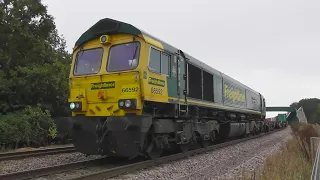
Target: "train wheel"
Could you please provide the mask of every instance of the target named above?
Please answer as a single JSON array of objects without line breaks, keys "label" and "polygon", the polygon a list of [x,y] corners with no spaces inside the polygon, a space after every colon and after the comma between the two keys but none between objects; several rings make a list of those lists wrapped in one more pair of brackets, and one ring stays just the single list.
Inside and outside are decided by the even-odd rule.
[{"label": "train wheel", "polygon": [[202,148],[205,148],[209,146],[210,145],[210,141],[206,140],[205,141],[203,136],[200,136],[200,143]]},{"label": "train wheel", "polygon": [[189,148],[188,144],[180,144],[180,148],[183,153],[188,152]]},{"label": "train wheel", "polygon": [[150,158],[150,159],[154,159],[152,160],[157,159],[161,156],[161,155],[163,151],[163,149],[161,148],[156,147],[156,145],[154,145],[151,151],[148,155]]},{"label": "train wheel", "polygon": [[211,143],[208,141],[202,141],[201,143],[201,147],[204,148],[208,147]]},{"label": "train wheel", "polygon": [[152,136],[152,140],[153,139],[150,144],[147,151],[148,152],[148,156],[152,159],[156,159],[160,157],[163,151],[163,148],[161,142],[162,144],[162,138],[160,136],[156,137],[157,136]]}]

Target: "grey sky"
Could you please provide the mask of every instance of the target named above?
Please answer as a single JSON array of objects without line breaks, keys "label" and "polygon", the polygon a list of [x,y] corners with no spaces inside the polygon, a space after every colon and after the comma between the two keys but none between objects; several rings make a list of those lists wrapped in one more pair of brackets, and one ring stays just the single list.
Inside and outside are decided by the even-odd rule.
[{"label": "grey sky", "polygon": [[[130,23],[167,42],[206,63],[214,68],[223,72],[252,88],[262,93],[266,98],[267,106],[287,106],[294,101],[298,101],[303,98],[315,97],[320,98],[320,85],[319,81],[320,75],[320,26],[319,22],[320,12],[320,1],[314,0],[208,0],[164,0],[160,1],[140,0],[119,0],[115,1],[97,0],[84,1],[76,0],[43,0],[44,4],[48,5],[48,12],[55,17],[58,30],[67,40],[68,51],[71,51],[72,47],[77,39],[82,33],[99,20],[106,17]],[[278,113],[268,113],[268,116],[273,116]]]}]

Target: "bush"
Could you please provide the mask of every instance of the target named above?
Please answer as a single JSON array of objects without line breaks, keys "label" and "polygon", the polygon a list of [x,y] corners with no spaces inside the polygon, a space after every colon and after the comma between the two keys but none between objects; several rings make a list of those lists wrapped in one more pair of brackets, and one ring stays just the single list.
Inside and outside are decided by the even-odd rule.
[{"label": "bush", "polygon": [[48,111],[42,111],[39,105],[35,107],[28,106],[21,111],[19,111],[5,115],[0,115],[0,142],[2,146],[9,147],[13,147],[17,148],[23,146],[39,147],[40,146],[49,144],[50,139],[55,138],[56,134],[56,127]]},{"label": "bush", "polygon": [[17,147],[21,143],[23,142],[29,145],[31,133],[31,127],[29,123],[20,117],[19,112],[16,113],[11,113],[7,115],[1,116],[0,127],[0,140],[1,144],[3,144],[7,146],[13,146]]}]

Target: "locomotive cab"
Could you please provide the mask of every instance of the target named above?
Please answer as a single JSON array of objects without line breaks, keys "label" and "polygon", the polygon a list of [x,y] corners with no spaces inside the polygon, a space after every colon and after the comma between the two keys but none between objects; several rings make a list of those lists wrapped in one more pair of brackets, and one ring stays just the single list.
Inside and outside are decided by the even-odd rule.
[{"label": "locomotive cab", "polygon": [[144,42],[130,35],[122,34],[118,34],[116,35],[103,35],[93,40],[86,43],[81,47],[78,47],[74,52],[72,66],[70,73],[70,88],[69,106],[72,111],[73,116],[81,114],[87,116],[123,116],[127,113],[141,114],[141,100],[140,67],[144,65],[146,57],[143,47],[144,47]]}]

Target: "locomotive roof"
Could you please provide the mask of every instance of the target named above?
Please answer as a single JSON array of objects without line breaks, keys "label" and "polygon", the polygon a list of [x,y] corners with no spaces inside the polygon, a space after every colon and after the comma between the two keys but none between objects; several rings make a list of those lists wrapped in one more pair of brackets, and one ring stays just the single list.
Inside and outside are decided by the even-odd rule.
[{"label": "locomotive roof", "polygon": [[[162,44],[164,50],[165,50],[172,53],[177,53],[179,49],[167,43],[140,29],[139,29],[132,25],[127,23],[115,20],[109,18],[105,18],[100,20],[81,35],[79,39],[76,41],[75,46],[78,47],[91,40],[101,36],[105,34],[110,34],[109,35],[122,33],[126,34],[130,34],[135,36],[144,35],[149,37],[155,40]],[[206,71],[222,77],[222,78],[226,79],[247,89],[253,92],[258,94],[259,93],[250,88],[236,80],[225,74],[213,68],[188,54],[184,52],[184,55],[188,58],[190,63]]]}]

